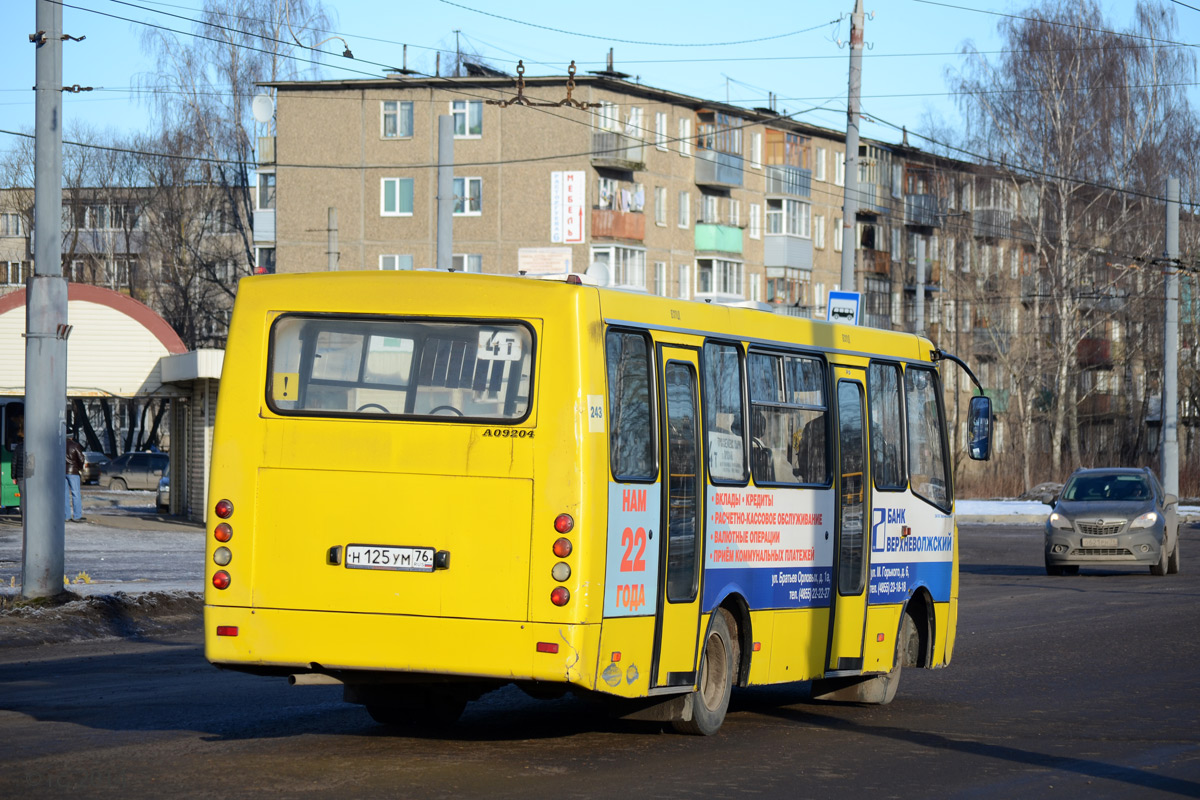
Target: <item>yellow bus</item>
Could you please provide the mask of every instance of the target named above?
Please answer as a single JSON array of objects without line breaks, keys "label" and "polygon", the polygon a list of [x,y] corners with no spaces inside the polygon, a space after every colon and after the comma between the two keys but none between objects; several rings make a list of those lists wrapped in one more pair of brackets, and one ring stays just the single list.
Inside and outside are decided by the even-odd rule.
[{"label": "yellow bus", "polygon": [[[206,558],[205,655],[217,666],[311,683],[342,683],[346,697],[385,724],[453,721],[480,694],[512,682],[536,695],[571,690],[608,697],[619,715],[670,722],[683,733],[713,734],[723,722],[732,687],[810,680],[815,697],[890,702],[903,666],[939,668],[951,661],[959,590],[952,472],[939,366],[948,356],[921,337],[565,282],[431,272],[352,272],[266,276],[241,283],[228,339],[213,448]],[[981,394],[971,402],[970,455],[988,457],[991,407]]]}]

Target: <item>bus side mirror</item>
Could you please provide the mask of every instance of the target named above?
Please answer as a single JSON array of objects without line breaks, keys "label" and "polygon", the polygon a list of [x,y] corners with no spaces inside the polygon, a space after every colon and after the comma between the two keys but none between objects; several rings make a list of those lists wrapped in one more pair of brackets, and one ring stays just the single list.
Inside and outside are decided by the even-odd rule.
[{"label": "bus side mirror", "polygon": [[968,450],[969,457],[974,460],[989,460],[991,449],[992,427],[992,415],[991,400],[988,396],[979,395],[971,398],[968,413],[968,428],[971,437]]}]

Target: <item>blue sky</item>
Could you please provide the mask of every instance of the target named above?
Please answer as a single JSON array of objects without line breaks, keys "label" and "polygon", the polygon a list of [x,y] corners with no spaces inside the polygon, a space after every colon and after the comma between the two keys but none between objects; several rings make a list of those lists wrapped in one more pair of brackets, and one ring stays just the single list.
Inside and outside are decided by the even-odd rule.
[{"label": "blue sky", "polygon": [[[335,32],[348,43],[359,63],[333,57],[316,77],[364,77],[361,72],[336,69],[335,63],[377,75],[382,70],[363,61],[401,65],[403,43],[408,45],[408,67],[432,73],[436,49],[455,50],[456,34],[464,50],[479,53],[496,67],[514,73],[517,59],[524,59],[528,75],[563,74],[573,58],[581,72],[602,68],[611,46],[616,68],[658,88],[749,106],[766,106],[769,92],[778,96],[777,106],[812,124],[844,131],[847,87],[849,16],[854,0],[837,3],[763,0],[745,5],[726,2],[653,3],[612,0],[603,4],[567,4],[542,1],[432,0],[381,3],[364,0],[328,2]],[[900,131],[873,118],[921,132],[930,113],[956,125],[957,113],[944,73],[962,66],[961,48],[969,39],[982,51],[998,50],[996,13],[1019,13],[1026,5],[1005,0],[950,0],[945,4],[916,0],[868,0],[862,87],[863,136],[898,142]],[[76,123],[127,133],[149,127],[150,109],[130,88],[156,67],[142,48],[143,21],[187,30],[187,22],[157,12],[195,18],[201,0],[64,0],[64,32],[87,40],[64,43],[64,84],[92,86],[104,91],[64,95],[67,138]],[[31,130],[34,119],[34,51],[27,37],[35,28],[35,0],[2,0],[4,21],[0,42],[0,129]],[[1171,3],[1178,17],[1177,41],[1200,43],[1200,0]],[[1131,2],[1104,3],[1110,22],[1122,27],[1130,21]],[[6,149],[13,137],[0,134],[0,149]],[[324,49],[341,52],[341,43],[332,41]]]}]

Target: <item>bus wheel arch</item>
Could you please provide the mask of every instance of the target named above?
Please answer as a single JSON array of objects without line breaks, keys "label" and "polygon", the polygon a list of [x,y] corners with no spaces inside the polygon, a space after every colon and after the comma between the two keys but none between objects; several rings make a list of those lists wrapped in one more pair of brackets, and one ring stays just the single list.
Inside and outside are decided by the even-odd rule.
[{"label": "bus wheel arch", "polygon": [[[925,587],[919,587],[908,600],[903,608],[897,632],[898,650],[904,657],[902,665],[907,667],[930,668],[932,664],[932,646],[935,622],[933,614],[934,610],[932,598]],[[908,619],[913,627],[917,638],[916,647],[910,647],[909,643],[901,641],[905,634],[905,623]]]},{"label": "bus wheel arch", "polygon": [[671,721],[676,732],[693,735],[713,735],[719,730],[728,709],[732,687],[736,680],[739,671],[737,622],[728,609],[723,606],[713,612],[701,647],[697,688],[686,697],[680,718]]},{"label": "bus wheel arch", "polygon": [[749,686],[750,664],[753,650],[752,629],[749,605],[741,594],[731,593],[721,600],[719,608],[723,608],[730,614],[735,625],[734,634],[734,643],[737,649],[736,668],[733,685],[739,687]]}]

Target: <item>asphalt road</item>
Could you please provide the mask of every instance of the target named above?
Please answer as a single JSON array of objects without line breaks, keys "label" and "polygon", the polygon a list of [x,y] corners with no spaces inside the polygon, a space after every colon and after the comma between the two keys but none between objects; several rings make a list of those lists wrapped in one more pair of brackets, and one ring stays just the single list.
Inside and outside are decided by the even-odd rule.
[{"label": "asphalt road", "polygon": [[1200,797],[1200,559],[1200,529],[1192,525],[1182,534],[1183,573],[1156,579],[1144,569],[1084,570],[1079,576],[1050,578],[1044,574],[1038,526],[973,525],[962,528],[962,607],[954,662],[944,671],[905,670],[897,700],[883,708],[811,703],[804,684],[739,691],[720,734],[707,738],[677,736],[654,725],[608,720],[575,698],[538,702],[511,688],[483,697],[449,733],[399,734],[374,724],[361,708],[343,704],[337,687],[288,687],[284,681],[222,672],[204,662],[198,629],[160,641],[121,640],[0,650],[0,796],[69,797],[253,796],[456,797],[795,797],[822,796],[870,797]]}]

